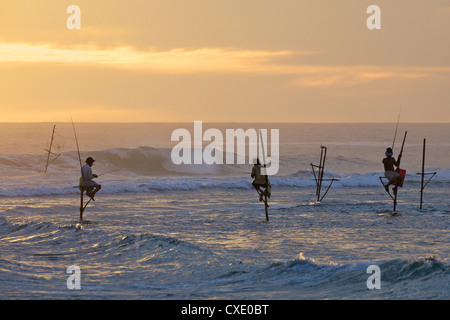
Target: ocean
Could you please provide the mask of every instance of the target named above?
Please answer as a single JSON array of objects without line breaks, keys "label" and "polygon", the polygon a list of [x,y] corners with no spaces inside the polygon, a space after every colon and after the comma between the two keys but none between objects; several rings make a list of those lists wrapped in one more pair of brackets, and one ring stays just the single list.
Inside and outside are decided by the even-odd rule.
[{"label": "ocean", "polygon": [[[96,159],[93,169],[103,187],[84,212],[85,225],[79,223],[80,194],[77,188],[80,166],[72,123],[0,123],[0,299],[89,299],[202,300],[223,299],[246,300],[359,299],[450,299],[450,124],[399,124],[394,146],[395,158],[399,151],[404,133],[408,132],[404,148],[401,167],[407,170],[404,186],[398,190],[397,210],[393,213],[393,202],[380,183],[379,177],[384,175],[382,161],[386,148],[392,146],[396,124],[300,124],[256,123],[203,123],[203,129],[279,129],[279,172],[270,178],[272,190],[268,211],[269,221],[265,219],[264,206],[251,185],[251,164],[175,165],[171,160],[171,150],[178,143],[170,140],[174,129],[183,128],[193,132],[193,123],[74,123],[83,163],[89,155]],[[310,164],[318,164],[322,145],[327,147],[325,178],[337,178],[321,202],[316,202],[316,186]],[[419,208],[422,158],[423,138],[426,142],[425,172],[438,172],[424,189],[423,208]],[[50,160],[55,159],[44,172],[54,124],[56,127]],[[371,287],[370,283],[378,283],[378,288]],[[374,265],[379,272],[371,273]],[[324,191],[330,181],[324,181]]]}]

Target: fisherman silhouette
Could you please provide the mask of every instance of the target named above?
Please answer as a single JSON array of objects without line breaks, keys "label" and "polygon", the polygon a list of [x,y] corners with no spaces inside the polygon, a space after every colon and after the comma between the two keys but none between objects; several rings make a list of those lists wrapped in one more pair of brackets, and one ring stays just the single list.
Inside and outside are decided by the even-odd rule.
[{"label": "fisherman silhouette", "polygon": [[95,161],[92,157],[88,157],[85,162],[87,163],[81,168],[82,179],[81,183],[81,187],[85,188],[87,189],[86,194],[87,195],[94,201],[94,197],[97,192],[101,189],[101,185],[96,182],[91,179],[93,179],[98,177],[98,175],[94,174],[92,174],[92,166]]},{"label": "fisherman silhouette", "polygon": [[394,170],[394,166],[398,167],[401,159],[401,153],[399,156],[397,162],[393,156],[393,152],[392,148],[387,148],[385,153],[386,157],[381,161],[384,165],[385,173],[385,177],[390,181],[385,185],[385,189],[389,194],[389,186],[392,184],[396,183],[396,185],[393,189],[394,195],[398,194],[397,193],[398,185],[400,185],[403,179],[399,173]]},{"label": "fisherman silhouette", "polygon": [[265,190],[264,191],[260,189],[262,187],[266,189],[267,188],[266,177],[265,175],[261,175],[261,169],[262,167],[260,162],[258,158],[257,158],[252,169],[251,176],[254,180],[252,183],[252,185],[257,191],[260,196],[260,201],[263,201],[263,197]]}]

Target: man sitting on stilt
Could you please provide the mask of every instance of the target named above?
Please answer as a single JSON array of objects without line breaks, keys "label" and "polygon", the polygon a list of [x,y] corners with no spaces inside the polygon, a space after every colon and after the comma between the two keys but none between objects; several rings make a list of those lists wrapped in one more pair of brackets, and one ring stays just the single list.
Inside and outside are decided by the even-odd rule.
[{"label": "man sitting on stilt", "polygon": [[389,194],[389,185],[396,183],[396,185],[393,189],[394,195],[396,195],[398,187],[401,183],[403,179],[401,175],[394,170],[394,165],[398,167],[401,157],[401,155],[399,155],[397,162],[393,156],[392,158],[393,154],[392,148],[387,148],[386,153],[385,151],[386,158],[383,159],[382,162],[384,165],[385,173],[385,177],[390,181],[385,185],[385,189]]},{"label": "man sitting on stilt", "polygon": [[87,189],[86,194],[88,196],[95,202],[94,197],[97,192],[101,189],[101,185],[96,182],[91,179],[93,179],[99,177],[95,174],[92,174],[92,170],[91,168],[93,164],[95,161],[92,157],[88,157],[86,160],[86,164],[81,168],[82,179],[81,183],[81,187]]},{"label": "man sitting on stilt", "polygon": [[[260,201],[263,201],[264,192],[267,190],[266,177],[265,175],[261,175],[261,169],[262,167],[260,162],[258,158],[257,158],[252,169],[251,177],[255,179],[252,183],[253,186],[256,190],[260,196]],[[260,189],[262,187],[266,189],[264,191]]]}]

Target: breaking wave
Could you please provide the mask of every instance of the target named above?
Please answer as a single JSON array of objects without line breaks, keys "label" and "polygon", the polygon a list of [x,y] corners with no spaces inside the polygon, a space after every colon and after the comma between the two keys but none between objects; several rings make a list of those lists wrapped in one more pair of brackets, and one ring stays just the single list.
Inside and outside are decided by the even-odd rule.
[{"label": "breaking wave", "polygon": [[[91,152],[88,156],[93,156],[97,161],[92,170],[100,176],[98,180],[104,187],[101,193],[144,192],[155,192],[175,190],[195,190],[209,188],[234,189],[246,189],[251,188],[251,164],[220,165],[194,164],[174,165],[170,156],[171,150],[146,147],[139,147],[134,149],[116,148]],[[1,185],[0,192],[0,197],[59,195],[73,194],[78,192],[77,187],[79,176],[79,167],[78,154],[74,152],[69,152],[61,155],[49,168],[48,173],[44,174],[45,155],[0,155],[0,162]],[[314,176],[308,166],[299,171],[299,163],[291,157],[281,157],[280,162],[280,171],[278,175],[270,178],[272,187],[308,188],[315,185]],[[380,187],[379,177],[384,175],[384,172],[345,173],[326,171],[324,179],[334,178],[333,188],[352,187]],[[426,171],[437,171],[438,173],[433,179],[433,184],[450,184],[450,169],[430,169]],[[412,173],[407,172],[407,183],[420,184],[420,176]],[[324,181],[323,185],[327,186],[330,182]]]},{"label": "breaking wave", "polygon": [[[177,292],[181,296],[203,291],[205,285],[239,292],[251,289],[257,292],[269,292],[271,298],[277,298],[277,292],[282,298],[284,292],[290,291],[290,299],[309,298],[332,298],[341,297],[361,299],[378,299],[382,298],[397,299],[448,299],[450,290],[450,266],[447,260],[432,256],[407,259],[393,259],[373,262],[337,263],[330,261],[324,263],[305,257],[301,252],[296,258],[282,262],[269,262],[262,264],[245,263],[215,252],[198,244],[178,239],[176,236],[167,236],[149,233],[106,232],[96,227],[78,227],[74,225],[60,225],[49,222],[10,222],[0,216],[0,239],[17,247],[24,246],[31,252],[26,265],[35,265],[39,271],[43,261],[58,261],[68,264],[75,256],[79,259],[93,259],[111,271],[119,258],[121,262],[121,271],[111,274],[95,268],[89,271],[103,277],[104,282],[121,279],[128,283],[133,282],[141,294],[161,294]],[[16,282],[23,278],[24,284],[36,275],[32,268],[23,268],[12,259],[0,259],[0,268],[5,279],[12,279]],[[370,275],[367,270],[370,265],[377,265],[381,271],[381,290],[368,290],[367,281]],[[135,282],[133,272],[144,275],[144,281]],[[171,273],[170,281],[161,282],[161,275]],[[48,273],[56,277],[60,274],[51,268]],[[14,250],[3,254],[14,256]]]}]

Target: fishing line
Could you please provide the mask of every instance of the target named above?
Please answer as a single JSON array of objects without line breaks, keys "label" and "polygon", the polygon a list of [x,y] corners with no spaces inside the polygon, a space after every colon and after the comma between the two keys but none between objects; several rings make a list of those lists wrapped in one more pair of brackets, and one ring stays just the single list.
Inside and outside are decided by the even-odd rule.
[{"label": "fishing line", "polygon": [[77,149],[79,161],[80,167],[81,169],[82,165],[80,151],[77,137],[74,123],[71,113],[69,112],[71,118],[73,130],[75,138]]}]

